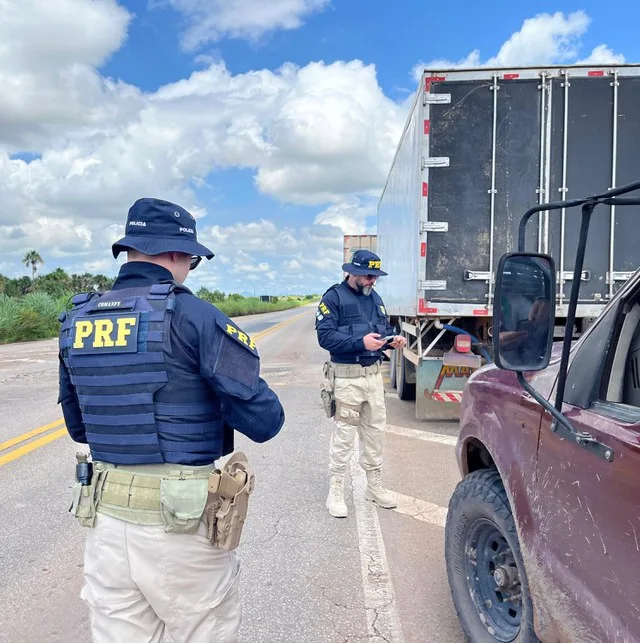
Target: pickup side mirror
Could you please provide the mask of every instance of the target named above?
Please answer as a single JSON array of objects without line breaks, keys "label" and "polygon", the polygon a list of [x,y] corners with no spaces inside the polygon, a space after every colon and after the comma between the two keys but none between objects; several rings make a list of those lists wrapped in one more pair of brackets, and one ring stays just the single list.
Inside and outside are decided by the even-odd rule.
[{"label": "pickup side mirror", "polygon": [[495,360],[498,367],[505,370],[520,372],[542,370],[548,366],[551,356],[555,319],[556,286],[555,281],[555,267],[552,256],[523,252],[503,255],[499,263],[496,278],[493,330]]}]

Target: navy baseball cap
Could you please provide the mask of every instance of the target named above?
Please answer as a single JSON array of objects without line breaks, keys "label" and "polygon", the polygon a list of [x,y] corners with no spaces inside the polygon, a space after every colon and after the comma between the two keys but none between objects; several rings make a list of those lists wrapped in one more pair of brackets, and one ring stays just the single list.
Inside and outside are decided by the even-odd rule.
[{"label": "navy baseball cap", "polygon": [[346,263],[342,265],[342,269],[345,273],[353,275],[368,275],[385,276],[389,274],[381,270],[381,260],[376,254],[368,250],[362,249],[354,252],[350,263]]},{"label": "navy baseball cap", "polygon": [[125,230],[125,236],[112,245],[112,252],[116,259],[121,251],[133,249],[144,254],[152,256],[167,252],[180,252],[194,256],[205,257],[210,260],[215,255],[209,248],[197,242],[196,225],[195,218],[185,209],[180,206],[170,202],[153,198],[141,198],[133,204],[128,213]]}]

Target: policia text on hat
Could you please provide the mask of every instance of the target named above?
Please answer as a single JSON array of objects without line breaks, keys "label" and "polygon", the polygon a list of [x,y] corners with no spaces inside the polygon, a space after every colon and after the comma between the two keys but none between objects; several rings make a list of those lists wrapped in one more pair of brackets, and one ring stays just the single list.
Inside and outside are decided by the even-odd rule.
[{"label": "policia text on hat", "polygon": [[333,517],[347,517],[347,509],[344,499],[344,476],[354,446],[356,430],[360,439],[360,464],[366,472],[368,482],[365,497],[382,507],[391,508],[397,506],[393,496],[382,484],[381,472],[386,413],[383,379],[380,366],[383,347],[402,348],[407,344],[405,338],[395,335],[389,323],[383,302],[373,288],[378,277],[388,274],[381,270],[381,259],[375,254],[366,250],[358,250],[353,255],[352,262],[343,264],[342,269],[348,276],[342,283],[332,286],[323,296],[316,314],[316,331],[320,346],[330,353],[330,361],[325,364],[325,381],[322,393],[328,415],[335,418],[329,452],[330,488],[326,503],[327,510]]},{"label": "policia text on hat", "polygon": [[253,341],[214,306],[198,298],[182,285],[190,270],[214,253],[197,241],[195,219],[178,205],[156,199],[140,199],[129,209],[125,236],[113,245],[114,258],[124,250],[128,254],[111,291],[101,295],[83,294],[73,297],[73,309],[61,317],[59,399],[71,438],[90,447],[92,464],[79,457],[71,511],[87,529],[82,596],[90,607],[93,640],[99,643],[161,642],[165,628],[175,642],[236,641],[241,619],[241,604],[238,589],[239,564],[236,551],[255,477],[243,453],[235,453],[220,472],[214,461],[234,451],[234,429],[261,443],[273,438],[284,424],[284,411],[277,396],[260,377],[260,361]]}]

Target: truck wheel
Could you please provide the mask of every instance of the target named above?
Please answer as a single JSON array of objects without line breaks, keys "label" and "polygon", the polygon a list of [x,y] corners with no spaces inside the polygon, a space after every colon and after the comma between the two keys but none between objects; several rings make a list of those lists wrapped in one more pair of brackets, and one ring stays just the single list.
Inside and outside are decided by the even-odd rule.
[{"label": "truck wheel", "polygon": [[494,469],[473,472],[459,483],[450,501],[445,531],[445,553],[448,578],[453,600],[463,631],[472,643],[539,643],[533,628],[533,609],[514,520],[506,492],[498,472]]},{"label": "truck wheel", "polygon": [[408,360],[403,355],[401,351],[396,358],[399,362],[396,373],[397,373],[397,385],[398,395],[401,400],[415,400],[416,396],[416,384],[407,382],[407,370],[410,364]]}]

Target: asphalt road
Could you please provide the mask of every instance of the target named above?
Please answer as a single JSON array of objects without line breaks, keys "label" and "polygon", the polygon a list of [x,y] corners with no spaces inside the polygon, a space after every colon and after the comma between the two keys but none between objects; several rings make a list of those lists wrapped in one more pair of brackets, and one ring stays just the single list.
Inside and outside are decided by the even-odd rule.
[{"label": "asphalt road", "polygon": [[[347,487],[348,519],[331,519],[324,507],[328,482],[327,452],[331,426],[320,403],[321,366],[327,355],[315,343],[313,306],[295,310],[237,319],[237,324],[256,339],[262,358],[262,375],[279,394],[288,418],[280,434],[266,445],[253,444],[240,435],[236,445],[246,452],[256,468],[257,484],[239,552],[242,560],[243,623],[240,638],[242,642],[330,642],[381,641],[435,643],[456,643],[463,640],[450,599],[443,558],[443,528],[448,499],[458,479],[453,446],[457,432],[456,423],[418,423],[413,417],[413,406],[388,392],[388,429],[383,473],[387,486],[399,495],[400,503],[396,510],[381,510],[362,500],[365,478],[354,461]],[[66,435],[58,405],[56,340],[0,347],[0,546],[0,643],[90,642],[88,613],[81,599],[83,531],[67,512],[77,447]],[[42,431],[18,442],[25,432]]]}]

